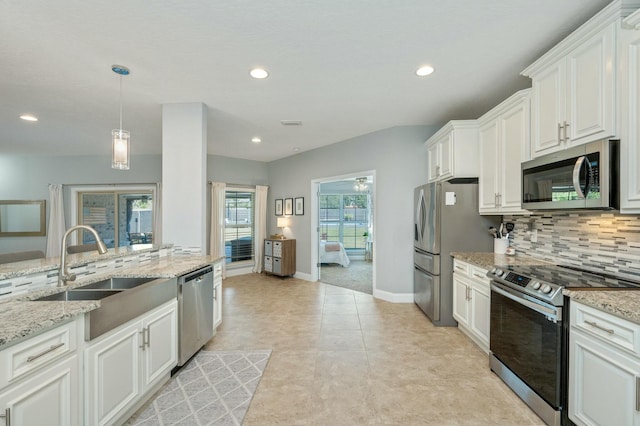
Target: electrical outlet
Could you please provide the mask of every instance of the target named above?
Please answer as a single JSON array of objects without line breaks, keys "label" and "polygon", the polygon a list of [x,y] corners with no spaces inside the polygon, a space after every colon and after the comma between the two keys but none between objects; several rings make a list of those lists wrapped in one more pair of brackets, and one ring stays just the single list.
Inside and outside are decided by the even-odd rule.
[{"label": "electrical outlet", "polygon": [[530,240],[532,243],[536,243],[538,239],[538,230],[536,229],[532,229],[530,232]]}]

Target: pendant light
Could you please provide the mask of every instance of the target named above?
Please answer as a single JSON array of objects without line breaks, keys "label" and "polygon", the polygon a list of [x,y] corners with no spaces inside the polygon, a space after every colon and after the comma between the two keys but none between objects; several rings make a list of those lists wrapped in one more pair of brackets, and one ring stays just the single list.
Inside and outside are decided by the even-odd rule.
[{"label": "pendant light", "polygon": [[367,177],[361,177],[355,179],[354,190],[361,192],[361,191],[365,191],[368,189],[368,185],[367,181],[368,181]]},{"label": "pendant light", "polygon": [[120,106],[119,115],[120,119],[119,124],[119,129],[112,130],[112,168],[120,170],[130,170],[130,132],[122,129],[122,77],[130,74],[130,70],[126,67],[121,65],[112,65],[111,70],[120,76]]}]

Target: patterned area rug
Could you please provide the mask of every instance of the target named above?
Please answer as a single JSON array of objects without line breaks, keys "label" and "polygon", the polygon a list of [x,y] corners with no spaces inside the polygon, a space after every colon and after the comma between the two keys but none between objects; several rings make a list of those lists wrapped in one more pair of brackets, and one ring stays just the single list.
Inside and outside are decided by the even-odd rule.
[{"label": "patterned area rug", "polygon": [[251,351],[201,351],[170,380],[146,405],[127,421],[127,425],[145,426],[170,425],[192,425],[196,426],[213,425],[241,425],[270,356],[272,350],[255,350]]}]

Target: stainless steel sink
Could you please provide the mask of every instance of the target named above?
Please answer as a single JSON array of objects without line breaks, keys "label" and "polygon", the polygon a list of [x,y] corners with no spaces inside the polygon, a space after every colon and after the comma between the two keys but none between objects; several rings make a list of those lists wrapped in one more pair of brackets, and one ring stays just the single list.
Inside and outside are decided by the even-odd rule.
[{"label": "stainless steel sink", "polygon": [[112,278],[96,282],[79,287],[79,289],[103,289],[124,290],[133,288],[151,281],[155,280],[155,278],[117,278]]},{"label": "stainless steel sink", "polygon": [[71,301],[94,300],[100,300],[119,293],[123,290],[91,290],[73,289],[43,297],[33,300],[38,301]]}]

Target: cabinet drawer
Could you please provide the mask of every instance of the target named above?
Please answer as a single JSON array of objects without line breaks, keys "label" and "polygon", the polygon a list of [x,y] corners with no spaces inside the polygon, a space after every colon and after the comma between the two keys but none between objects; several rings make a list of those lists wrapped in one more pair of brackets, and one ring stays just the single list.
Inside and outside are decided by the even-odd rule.
[{"label": "cabinet drawer", "polygon": [[0,389],[26,375],[38,370],[56,360],[61,358],[70,353],[75,351],[77,346],[77,328],[75,322],[71,322],[10,347],[0,352]]},{"label": "cabinet drawer", "polygon": [[273,270],[273,258],[270,256],[265,256],[264,259],[264,270],[268,272],[272,272]]},{"label": "cabinet drawer", "polygon": [[282,272],[282,263],[280,258],[273,257],[273,268],[272,272],[275,274],[281,274]]},{"label": "cabinet drawer", "polygon": [[596,309],[572,301],[571,306],[571,316],[572,328],[582,330],[593,336],[597,337],[604,341],[632,352],[637,356],[640,356],[640,325],[628,321]]},{"label": "cabinet drawer", "polygon": [[474,266],[470,266],[469,271],[469,276],[475,280],[480,281],[487,284],[488,285],[490,285],[490,279],[486,276],[487,272],[488,271],[484,269],[479,267]]},{"label": "cabinet drawer", "polygon": [[282,256],[283,250],[283,243],[280,241],[274,241],[273,244],[273,254],[272,252],[273,257],[278,257],[280,258],[284,256]]},{"label": "cabinet drawer", "polygon": [[265,240],[265,248],[264,246],[266,256],[272,256],[273,252],[273,242],[269,240]]},{"label": "cabinet drawer", "polygon": [[459,273],[466,276],[471,276],[469,275],[470,269],[470,265],[464,262],[454,259],[453,264],[453,271],[457,273]]}]

